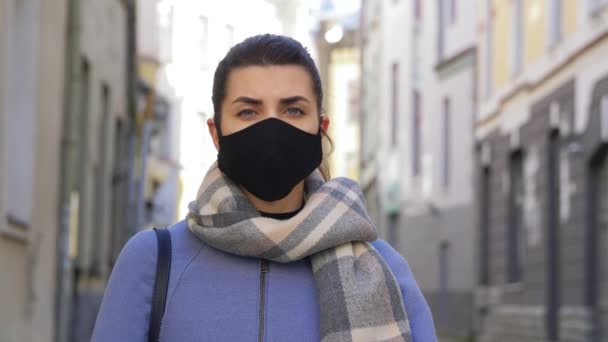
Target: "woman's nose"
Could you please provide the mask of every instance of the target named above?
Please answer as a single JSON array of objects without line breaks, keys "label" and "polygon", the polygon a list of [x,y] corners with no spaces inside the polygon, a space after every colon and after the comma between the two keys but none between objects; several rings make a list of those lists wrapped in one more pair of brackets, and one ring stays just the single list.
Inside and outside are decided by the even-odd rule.
[{"label": "woman's nose", "polygon": [[267,115],[265,115],[269,118],[279,118],[278,111],[274,110],[269,110],[268,112],[267,110]]}]

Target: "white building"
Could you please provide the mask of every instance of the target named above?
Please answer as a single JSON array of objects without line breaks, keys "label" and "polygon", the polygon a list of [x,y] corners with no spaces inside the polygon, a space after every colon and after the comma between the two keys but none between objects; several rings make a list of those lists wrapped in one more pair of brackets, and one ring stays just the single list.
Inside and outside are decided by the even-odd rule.
[{"label": "white building", "polygon": [[386,238],[386,230],[383,226],[383,215],[380,198],[382,194],[380,183],[380,157],[378,153],[381,142],[381,138],[386,132],[385,125],[380,123],[385,120],[385,103],[382,93],[382,88],[384,77],[381,71],[384,65],[382,61],[384,55],[383,47],[386,43],[382,39],[384,20],[382,13],[382,1],[362,1],[361,8],[361,50],[360,54],[361,68],[361,95],[360,104],[361,108],[360,125],[361,136],[360,159],[360,184],[365,195],[368,211],[372,220],[376,223],[380,236]]},{"label": "white building", "polygon": [[475,7],[452,1],[363,1],[362,53],[362,182],[370,208],[378,208],[375,213],[380,232],[408,261],[432,309],[439,335],[464,336],[472,334],[472,292],[475,281],[475,229],[472,175],[473,153],[473,120],[475,113]]}]

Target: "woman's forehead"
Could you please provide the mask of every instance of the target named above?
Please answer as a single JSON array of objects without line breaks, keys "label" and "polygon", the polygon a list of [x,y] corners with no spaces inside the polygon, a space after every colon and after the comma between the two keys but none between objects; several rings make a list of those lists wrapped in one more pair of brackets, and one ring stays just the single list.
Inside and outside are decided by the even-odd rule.
[{"label": "woman's forehead", "polygon": [[245,96],[262,99],[281,98],[295,96],[302,96],[307,98],[312,101],[314,96],[312,86],[312,79],[308,72],[304,67],[296,65],[273,65],[269,66],[251,66],[239,67],[232,70],[228,76],[226,94],[226,100],[230,100],[241,96]]}]

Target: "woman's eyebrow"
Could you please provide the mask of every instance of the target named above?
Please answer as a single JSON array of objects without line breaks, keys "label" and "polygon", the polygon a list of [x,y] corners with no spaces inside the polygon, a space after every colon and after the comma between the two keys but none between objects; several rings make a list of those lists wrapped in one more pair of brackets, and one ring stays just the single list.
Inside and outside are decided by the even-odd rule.
[{"label": "woman's eyebrow", "polygon": [[291,96],[293,97],[282,98],[280,101],[281,104],[286,105],[287,105],[300,101],[310,102],[308,99],[302,96]]},{"label": "woman's eyebrow", "polygon": [[240,96],[232,102],[233,104],[239,102],[240,102],[253,105],[261,105],[263,102],[261,100],[244,96]]}]

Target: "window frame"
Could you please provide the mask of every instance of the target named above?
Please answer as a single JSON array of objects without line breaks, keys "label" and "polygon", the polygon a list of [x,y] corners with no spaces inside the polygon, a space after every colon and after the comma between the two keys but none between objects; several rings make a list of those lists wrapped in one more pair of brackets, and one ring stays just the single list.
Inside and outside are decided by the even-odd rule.
[{"label": "window frame", "polygon": [[520,74],[523,68],[523,61],[525,44],[524,29],[524,9],[523,2],[526,0],[512,0],[512,20],[513,18],[512,27],[513,31],[512,32],[511,49],[512,53],[511,60],[511,75],[514,77]]},{"label": "window frame", "polygon": [[562,0],[546,0],[547,10],[548,15],[547,26],[547,38],[546,42],[547,48],[553,48],[557,46],[561,42],[563,34],[563,16],[562,9],[563,5]]},{"label": "window frame", "polygon": [[525,221],[525,209],[523,203],[526,185],[524,172],[525,154],[522,149],[517,149],[512,152],[509,158],[509,182],[508,205],[507,234],[507,246],[506,271],[505,284],[515,284],[523,282],[523,278],[525,265],[525,245],[524,241]]},{"label": "window frame", "polygon": [[397,148],[399,144],[398,134],[399,114],[399,72],[400,66],[398,61],[396,61],[391,64],[391,123],[392,123],[390,139],[390,145],[395,148]]},{"label": "window frame", "polygon": [[413,4],[414,6],[414,17],[416,22],[421,22],[423,19],[423,8],[422,4],[423,4],[422,0],[414,0]]},{"label": "window frame", "polygon": [[421,174],[422,164],[422,117],[421,118],[422,110],[422,98],[420,92],[415,88],[412,93],[412,108],[413,106],[412,115],[412,176],[418,176]]},{"label": "window frame", "polygon": [[198,17],[199,29],[199,40],[198,45],[200,57],[199,66],[202,69],[207,69],[209,66],[209,17],[202,15]]},{"label": "window frame", "polygon": [[486,0],[486,19],[485,24],[486,28],[485,45],[486,58],[485,63],[485,96],[487,100],[492,96],[494,79],[493,75],[494,41],[493,36],[494,32],[493,27],[493,0]]},{"label": "window frame", "polygon": [[451,244],[449,240],[440,241],[439,248],[439,263],[438,267],[439,287],[439,303],[438,322],[440,325],[447,326],[449,322],[449,303],[450,281],[450,260]]},{"label": "window frame", "polygon": [[443,101],[442,116],[442,183],[444,190],[448,189],[451,183],[451,163],[452,155],[451,151],[452,129],[451,124],[452,126],[452,100],[448,97],[444,97]]},{"label": "window frame", "polygon": [[[13,113],[10,120],[5,115],[1,126],[2,130],[0,147],[2,150],[0,163],[1,167],[2,186],[0,194],[2,203],[0,215],[4,221],[0,223],[0,234],[18,241],[28,242],[34,214],[35,186],[36,147],[37,82],[37,71],[38,67],[36,57],[39,44],[39,3],[35,1],[9,1],[1,19],[4,26],[1,34],[5,35],[4,48],[3,69],[8,77],[0,81],[10,84],[3,95],[3,111]],[[27,101],[19,101],[15,93],[26,93],[30,95]],[[17,184],[14,178],[17,173],[23,182]],[[21,146],[16,151],[13,146]],[[17,59],[21,63],[12,63]]]},{"label": "window frame", "polygon": [[491,215],[492,211],[492,168],[488,165],[484,165],[480,168],[481,172],[481,182],[479,197],[480,195],[480,203],[479,203],[481,211],[479,213],[480,224],[479,247],[479,268],[479,286],[490,286],[492,278],[491,273],[491,223],[492,219]]}]

